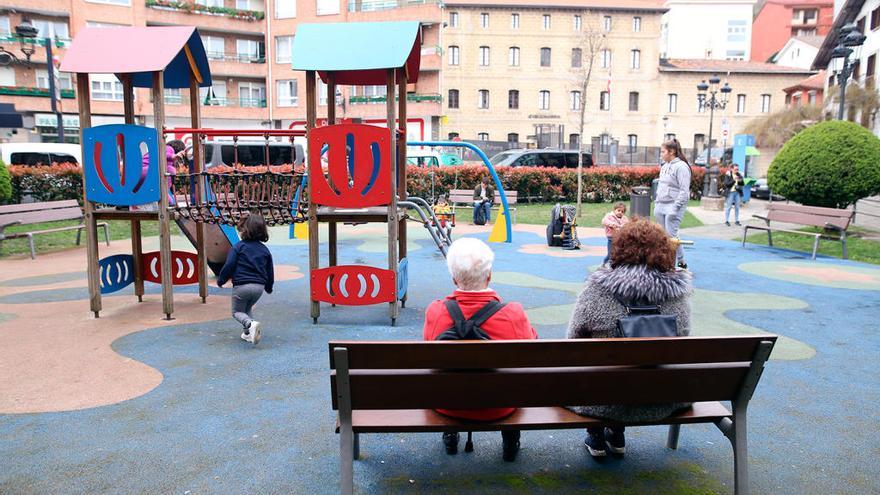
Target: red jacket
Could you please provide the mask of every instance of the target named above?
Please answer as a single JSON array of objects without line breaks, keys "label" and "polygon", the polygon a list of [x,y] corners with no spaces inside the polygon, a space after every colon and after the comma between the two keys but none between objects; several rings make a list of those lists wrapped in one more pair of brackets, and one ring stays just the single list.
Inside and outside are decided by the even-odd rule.
[{"label": "red jacket", "polygon": [[[537,333],[531,325],[520,303],[508,303],[481,326],[482,330],[493,340],[537,339]],[[430,304],[426,310],[423,336],[425,341],[435,340],[441,334],[452,326],[452,320],[445,307],[443,300],[437,300]],[[476,292],[455,290],[452,295],[445,297],[457,301],[465,318],[469,318],[491,300],[502,301],[494,290],[490,290]],[[437,409],[440,413],[455,417],[474,420],[490,421],[502,418],[514,412],[516,408],[493,408],[474,410],[449,410]]]}]

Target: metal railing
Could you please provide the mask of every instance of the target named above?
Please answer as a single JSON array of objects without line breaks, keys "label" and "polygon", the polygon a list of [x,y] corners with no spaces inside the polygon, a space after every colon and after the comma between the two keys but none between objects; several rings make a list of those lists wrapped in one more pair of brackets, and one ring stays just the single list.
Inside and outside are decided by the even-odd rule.
[{"label": "metal railing", "polygon": [[386,10],[410,6],[433,4],[438,3],[438,0],[349,0],[348,7],[349,12],[366,12]]},{"label": "metal railing", "polygon": [[257,63],[262,64],[266,62],[265,57],[261,57],[251,54],[232,54],[228,55],[224,52],[206,51],[206,57],[210,60],[218,60],[243,63]]},{"label": "metal railing", "polygon": [[[353,96],[349,97],[349,103],[354,104],[369,104],[384,103],[387,99],[386,95],[378,95],[376,96]],[[406,98],[408,102],[442,102],[442,96],[438,94],[407,94]],[[394,101],[398,101],[397,96]]]},{"label": "metal railing", "polygon": [[[12,43],[19,44],[22,42],[39,46],[45,46],[45,37],[29,38],[23,38],[11,33],[0,34],[0,44]],[[51,37],[55,47],[60,48],[65,48],[72,40],[69,38],[59,37]]]},{"label": "metal railing", "polygon": [[[10,86],[0,86],[0,95],[21,96],[49,97],[50,93],[48,88]],[[70,99],[75,98],[75,91],[71,89],[62,89],[60,92],[62,98]]]}]

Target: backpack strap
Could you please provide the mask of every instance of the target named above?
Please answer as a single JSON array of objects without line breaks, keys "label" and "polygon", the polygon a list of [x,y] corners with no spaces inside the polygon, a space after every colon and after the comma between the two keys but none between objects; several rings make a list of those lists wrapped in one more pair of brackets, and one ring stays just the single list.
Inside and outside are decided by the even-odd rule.
[{"label": "backpack strap", "polygon": [[436,337],[435,340],[490,340],[489,336],[479,327],[507,304],[496,301],[491,301],[479,310],[469,319],[465,319],[460,307],[456,301],[451,299],[446,299],[444,304],[454,325]]},{"label": "backpack strap", "polygon": [[612,293],[613,297],[625,308],[629,314],[660,314],[660,306],[651,304],[644,300],[637,299],[635,300],[627,300],[617,294]]},{"label": "backpack strap", "polygon": [[470,320],[474,326],[479,327],[483,324],[496,313],[505,307],[507,303],[502,303],[498,301],[492,300],[471,316]]}]

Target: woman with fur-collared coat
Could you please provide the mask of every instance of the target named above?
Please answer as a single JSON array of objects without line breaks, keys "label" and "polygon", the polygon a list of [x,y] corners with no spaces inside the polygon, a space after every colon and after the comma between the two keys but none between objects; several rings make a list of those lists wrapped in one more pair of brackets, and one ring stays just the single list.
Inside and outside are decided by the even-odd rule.
[{"label": "woman with fur-collared coat", "polygon": [[[610,268],[600,268],[589,276],[583,290],[579,296],[569,324],[567,338],[620,338],[617,328],[617,319],[627,316],[627,310],[618,300],[632,301],[639,300],[659,306],[661,314],[675,315],[678,337],[690,334],[690,296],[692,292],[691,275],[687,270],[675,270],[676,255],[675,244],[660,226],[642,218],[623,226],[613,239]],[[688,405],[679,403],[642,406],[573,406],[569,408],[578,414],[626,422],[659,420]],[[624,427],[616,428],[590,428],[584,443],[593,457],[606,456],[606,449],[618,455],[625,452]]]}]

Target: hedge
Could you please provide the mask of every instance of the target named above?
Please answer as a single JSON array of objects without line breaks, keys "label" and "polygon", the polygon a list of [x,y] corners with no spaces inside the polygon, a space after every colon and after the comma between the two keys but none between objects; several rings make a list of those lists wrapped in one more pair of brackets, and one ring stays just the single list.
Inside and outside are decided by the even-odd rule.
[{"label": "hedge", "polygon": [[[47,201],[63,199],[76,199],[82,202],[82,181],[81,168],[71,163],[40,167],[14,166],[8,167],[12,178],[13,202],[20,202],[23,194],[30,194],[35,201]],[[506,190],[517,191],[522,201],[574,202],[577,194],[577,170],[540,167],[503,167],[498,169],[498,174]],[[659,166],[647,167],[593,167],[584,170],[584,202],[608,202],[628,199],[632,188],[638,186],[650,186],[652,180],[658,176]],[[435,195],[446,194],[452,189],[472,189],[487,172],[483,166],[463,165],[449,167],[431,168],[408,166],[408,191],[409,195],[430,198],[433,174]],[[697,200],[700,196],[704,171],[703,167],[692,167],[691,197]]]},{"label": "hedge", "polygon": [[12,195],[12,183],[10,174],[5,164],[0,159],[0,205],[11,199]]}]

